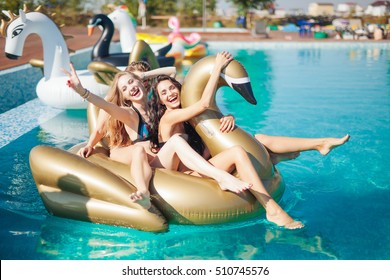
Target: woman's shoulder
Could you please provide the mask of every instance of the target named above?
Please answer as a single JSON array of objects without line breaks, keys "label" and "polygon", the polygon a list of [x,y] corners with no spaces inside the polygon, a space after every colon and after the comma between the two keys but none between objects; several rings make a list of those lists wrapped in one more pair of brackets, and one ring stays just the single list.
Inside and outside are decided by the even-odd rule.
[{"label": "woman's shoulder", "polygon": [[129,112],[129,114],[134,115],[136,114],[136,112],[135,108],[131,107],[133,106],[127,106],[123,105],[119,107]]}]

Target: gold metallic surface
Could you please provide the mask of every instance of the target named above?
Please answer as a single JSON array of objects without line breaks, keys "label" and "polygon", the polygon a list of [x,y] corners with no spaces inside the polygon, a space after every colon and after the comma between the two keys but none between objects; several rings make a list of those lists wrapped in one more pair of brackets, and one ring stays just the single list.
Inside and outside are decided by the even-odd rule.
[{"label": "gold metallic surface", "polygon": [[120,71],[120,69],[108,63],[104,62],[96,61],[92,61],[92,62],[88,64],[88,70],[94,75],[96,82],[104,84],[111,85],[112,82],[116,74],[116,73]]},{"label": "gold metallic surface", "polygon": [[137,40],[134,44],[132,51],[129,58],[129,64],[134,61],[139,61],[145,59],[149,64],[151,68],[151,69],[155,69],[160,67],[160,66],[156,57],[153,51],[149,45],[149,44],[142,40]]},{"label": "gold metallic surface", "polygon": [[86,221],[130,227],[147,231],[163,231],[167,229],[167,225],[166,220],[154,206],[149,212],[145,210],[139,205],[130,201],[129,195],[136,190],[133,185],[110,171],[69,152],[57,148],[45,146],[37,146],[32,149],[30,153],[30,167],[39,192],[46,207],[49,212],[55,215],[63,217]]}]

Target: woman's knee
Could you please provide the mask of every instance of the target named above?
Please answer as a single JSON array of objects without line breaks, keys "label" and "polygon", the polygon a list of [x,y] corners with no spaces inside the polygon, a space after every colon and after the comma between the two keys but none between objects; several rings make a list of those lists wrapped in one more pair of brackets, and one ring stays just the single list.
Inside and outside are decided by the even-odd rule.
[{"label": "woman's knee", "polygon": [[136,145],[135,145],[132,150],[132,157],[135,158],[143,159],[147,159],[147,154],[144,148],[144,147]]},{"label": "woman's knee", "polygon": [[231,148],[235,157],[239,159],[240,160],[245,160],[249,159],[248,155],[244,148],[242,146],[236,145]]},{"label": "woman's knee", "polygon": [[256,134],[255,137],[261,144],[267,147],[268,147],[271,145],[273,138],[272,140],[272,136],[267,135],[263,134]]},{"label": "woman's knee", "polygon": [[186,140],[186,138],[185,140],[181,134],[175,134],[167,141],[173,145],[177,145],[182,143],[187,141]]},{"label": "woman's knee", "polygon": [[265,143],[263,142],[267,141],[267,135],[261,134],[255,134],[255,138],[262,143]]}]

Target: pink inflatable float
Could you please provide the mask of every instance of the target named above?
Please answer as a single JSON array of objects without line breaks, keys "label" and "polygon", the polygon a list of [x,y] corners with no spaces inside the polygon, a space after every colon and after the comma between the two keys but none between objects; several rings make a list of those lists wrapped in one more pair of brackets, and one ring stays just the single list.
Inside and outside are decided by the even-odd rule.
[{"label": "pink inflatable float", "polygon": [[201,58],[207,55],[207,48],[205,44],[201,42],[201,37],[199,33],[192,33],[188,36],[183,35],[180,31],[180,23],[177,17],[174,16],[169,18],[168,23],[169,28],[173,31],[168,35],[168,39],[172,44],[172,49],[168,54],[173,55],[178,62],[184,59]]}]

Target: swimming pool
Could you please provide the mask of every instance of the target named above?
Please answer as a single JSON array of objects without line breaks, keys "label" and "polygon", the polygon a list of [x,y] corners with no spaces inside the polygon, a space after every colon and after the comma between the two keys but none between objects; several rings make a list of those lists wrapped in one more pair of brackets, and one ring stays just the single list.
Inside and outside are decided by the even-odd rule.
[{"label": "swimming pool", "polygon": [[351,139],[347,144],[334,150],[326,158],[315,152],[304,152],[298,159],[277,164],[286,182],[286,191],[280,204],[292,215],[307,224],[304,229],[293,231],[282,230],[261,219],[229,224],[206,226],[189,226],[171,225],[168,232],[158,234],[111,226],[93,224],[50,216],[43,205],[30,172],[28,158],[30,149],[41,144],[67,148],[87,139],[88,133],[85,111],[61,111],[44,106],[35,98],[0,115],[1,142],[0,147],[0,259],[147,259],[151,260],[196,259],[267,260],[390,259],[390,217],[389,213],[390,189],[388,169],[390,158],[390,63],[390,45],[381,43],[364,44],[358,43],[248,43],[243,51],[241,43],[210,43],[212,54],[229,46],[229,50],[249,71],[258,106],[247,104],[230,89],[222,89],[217,100],[223,112],[234,114],[238,125],[249,132],[303,137],[342,136],[349,132]]}]

